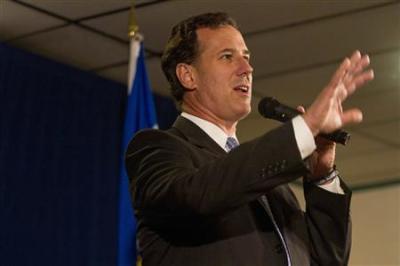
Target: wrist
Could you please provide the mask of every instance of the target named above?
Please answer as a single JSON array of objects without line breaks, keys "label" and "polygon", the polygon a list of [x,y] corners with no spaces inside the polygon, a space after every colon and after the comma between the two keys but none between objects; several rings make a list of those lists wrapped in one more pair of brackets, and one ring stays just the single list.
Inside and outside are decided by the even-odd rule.
[{"label": "wrist", "polygon": [[339,172],[336,168],[336,166],[334,166],[330,172],[322,177],[318,178],[313,178],[312,180],[308,179],[307,182],[312,183],[316,185],[325,185],[331,183],[335,178],[339,177]]},{"label": "wrist", "polygon": [[318,135],[319,133],[319,129],[318,127],[314,125],[312,118],[310,118],[310,116],[306,113],[307,114],[303,114],[302,116],[306,124],[310,130],[314,137]]}]

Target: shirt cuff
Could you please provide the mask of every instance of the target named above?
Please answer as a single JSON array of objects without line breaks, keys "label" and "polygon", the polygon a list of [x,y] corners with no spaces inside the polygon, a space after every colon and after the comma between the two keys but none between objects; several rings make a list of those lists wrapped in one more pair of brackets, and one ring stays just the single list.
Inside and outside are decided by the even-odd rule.
[{"label": "shirt cuff", "polygon": [[330,192],[338,194],[344,195],[344,192],[340,185],[340,179],[337,177],[335,177],[332,181],[327,184],[319,185],[317,186],[319,187]]},{"label": "shirt cuff", "polygon": [[304,159],[310,155],[312,154],[312,153],[316,148],[314,137],[311,131],[301,115],[299,115],[292,119],[292,121],[296,142],[301,155],[301,158]]}]

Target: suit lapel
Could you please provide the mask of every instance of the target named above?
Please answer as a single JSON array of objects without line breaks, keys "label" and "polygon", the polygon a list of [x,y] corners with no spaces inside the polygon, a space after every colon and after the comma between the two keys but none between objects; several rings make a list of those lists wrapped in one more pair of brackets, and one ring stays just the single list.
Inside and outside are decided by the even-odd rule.
[{"label": "suit lapel", "polygon": [[176,120],[172,127],[178,135],[184,138],[190,143],[202,149],[205,149],[213,153],[216,153],[222,155],[226,155],[225,150],[221,148],[218,144],[199,127],[191,121],[181,116],[179,116]]}]

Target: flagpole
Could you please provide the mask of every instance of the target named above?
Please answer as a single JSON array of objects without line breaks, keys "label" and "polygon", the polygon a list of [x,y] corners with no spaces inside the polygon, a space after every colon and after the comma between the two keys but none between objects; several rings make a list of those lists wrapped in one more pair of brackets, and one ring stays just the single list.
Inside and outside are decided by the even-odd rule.
[{"label": "flagpole", "polygon": [[143,37],[139,32],[139,28],[136,17],[135,8],[135,0],[131,0],[131,7],[129,15],[129,19],[128,34],[130,41],[130,50],[129,55],[130,57],[128,69],[128,83],[127,81],[128,87],[128,96],[130,93],[132,88],[133,82],[133,78],[136,72],[136,59],[139,55],[141,42],[143,41]]},{"label": "flagpole", "polygon": [[132,5],[130,12],[128,32],[130,40],[129,66],[127,96],[127,100],[122,138],[121,171],[119,191],[118,222],[118,242],[117,265],[120,266],[134,265],[141,266],[141,259],[137,249],[136,236],[136,223],[133,212],[132,205],[132,201],[129,189],[129,181],[124,162],[125,154],[128,144],[134,133],[143,128],[153,128],[156,124],[156,115],[150,85],[145,67],[144,54],[142,44],[143,38],[139,32],[139,28],[136,20],[135,7],[135,1],[131,0]]},{"label": "flagpole", "polygon": [[131,0],[131,7],[129,17],[129,25],[128,34],[130,38],[136,37],[135,36],[138,32],[139,31],[139,27],[137,22],[135,10],[135,0]]}]

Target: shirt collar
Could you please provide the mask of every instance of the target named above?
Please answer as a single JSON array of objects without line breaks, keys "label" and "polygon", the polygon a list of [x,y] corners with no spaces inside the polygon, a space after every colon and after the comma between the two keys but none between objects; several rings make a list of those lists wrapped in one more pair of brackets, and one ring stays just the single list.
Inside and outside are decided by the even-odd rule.
[{"label": "shirt collar", "polygon": [[[226,147],[225,146],[228,136],[229,137],[221,128],[214,124],[208,121],[198,117],[182,111],[181,116],[189,120],[194,123],[199,127],[211,138],[222,148],[226,151],[227,151]],[[235,134],[231,136],[237,140],[237,138]]]}]

